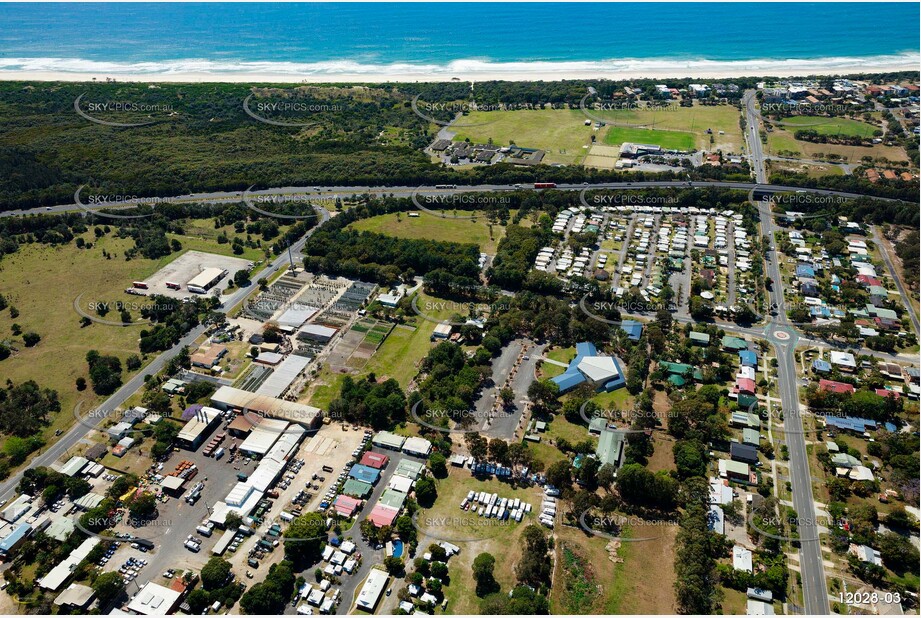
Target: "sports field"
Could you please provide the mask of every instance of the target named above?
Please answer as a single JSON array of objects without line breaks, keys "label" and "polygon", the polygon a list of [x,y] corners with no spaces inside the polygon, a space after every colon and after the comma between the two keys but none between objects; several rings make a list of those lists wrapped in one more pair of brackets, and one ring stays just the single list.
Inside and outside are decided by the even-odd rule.
[{"label": "sports field", "polygon": [[[662,109],[597,110],[591,112],[592,116],[610,122],[612,126],[603,140],[607,144],[619,144],[625,141],[657,144],[667,148],[719,150],[729,153],[739,153],[742,149],[743,137],[739,125],[740,111],[732,105],[705,106],[695,105],[691,107],[672,106]],[[684,136],[690,133],[690,139],[668,134],[672,132]],[[630,129],[649,132],[629,133]]]},{"label": "sports field", "polygon": [[690,150],[695,148],[697,140],[693,133],[655,129],[632,128],[613,126],[608,129],[604,139],[605,144],[612,145],[617,145],[628,142],[660,145],[663,149],[677,150]]}]

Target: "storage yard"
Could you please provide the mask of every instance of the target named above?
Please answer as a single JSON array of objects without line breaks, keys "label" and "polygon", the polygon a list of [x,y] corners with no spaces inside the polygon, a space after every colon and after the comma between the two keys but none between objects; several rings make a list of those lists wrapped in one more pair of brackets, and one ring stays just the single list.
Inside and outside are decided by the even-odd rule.
[{"label": "storage yard", "polygon": [[252,269],[253,263],[243,259],[192,250],[185,253],[159,270],[151,276],[141,282],[146,287],[130,284],[137,294],[150,295],[156,294],[177,298],[181,298],[195,294],[209,294],[214,290],[226,287],[226,282],[238,271]]}]

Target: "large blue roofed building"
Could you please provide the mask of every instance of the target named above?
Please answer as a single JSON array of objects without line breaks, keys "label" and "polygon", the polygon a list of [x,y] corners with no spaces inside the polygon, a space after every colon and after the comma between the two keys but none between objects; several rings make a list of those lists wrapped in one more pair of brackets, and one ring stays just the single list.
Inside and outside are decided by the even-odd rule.
[{"label": "large blue roofed building", "polygon": [[581,342],[576,345],[576,356],[571,362],[564,373],[551,379],[558,386],[561,393],[566,392],[585,382],[589,382],[595,385],[597,391],[612,391],[625,386],[625,378],[618,362],[613,356],[599,356],[596,348],[591,342]]}]

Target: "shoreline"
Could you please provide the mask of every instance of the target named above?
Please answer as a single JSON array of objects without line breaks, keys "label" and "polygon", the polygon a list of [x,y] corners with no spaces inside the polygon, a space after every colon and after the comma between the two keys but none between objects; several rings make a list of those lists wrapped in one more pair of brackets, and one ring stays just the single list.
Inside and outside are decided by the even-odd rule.
[{"label": "shoreline", "polygon": [[330,72],[299,74],[294,72],[249,71],[205,72],[84,72],[25,70],[0,70],[0,81],[59,82],[90,82],[103,83],[107,81],[143,83],[274,83],[297,84],[417,83],[499,81],[521,82],[526,81],[546,81],[553,82],[587,79],[631,80],[644,79],[691,79],[712,80],[760,77],[795,78],[813,76],[835,76],[910,71],[919,72],[918,64],[900,63],[872,66],[858,64],[830,66],[791,66],[781,71],[776,66],[761,66],[753,61],[751,68],[732,67],[671,67],[608,69],[593,67],[552,70],[536,62],[533,70],[528,70],[526,63],[521,63],[513,70],[457,70],[406,72],[371,71],[365,72]]}]

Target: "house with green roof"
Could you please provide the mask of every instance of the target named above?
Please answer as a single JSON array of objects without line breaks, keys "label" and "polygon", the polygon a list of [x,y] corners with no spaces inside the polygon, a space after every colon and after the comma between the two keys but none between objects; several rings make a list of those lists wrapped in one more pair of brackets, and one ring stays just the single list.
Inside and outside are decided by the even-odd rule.
[{"label": "house with green roof", "polygon": [[354,479],[350,479],[345,482],[342,493],[360,499],[366,499],[372,493],[373,487],[371,484]]},{"label": "house with green roof", "polygon": [[407,496],[403,493],[390,488],[385,489],[378,501],[378,505],[383,505],[398,511],[401,510],[405,502]]},{"label": "house with green roof", "polygon": [[837,467],[852,468],[860,465],[860,460],[853,456],[847,453],[837,453],[831,457],[832,463]]},{"label": "house with green roof", "polygon": [[588,429],[590,434],[599,434],[606,429],[607,425],[607,419],[600,417],[594,417],[589,423]]},{"label": "house with green roof", "polygon": [[758,400],[756,396],[742,393],[738,394],[738,404],[740,409],[747,410],[756,408],[758,405]]},{"label": "house with green roof", "polygon": [[[690,376],[695,380],[702,381],[703,377],[700,370],[688,364],[680,363],[676,363],[660,361],[659,366],[667,372],[669,381],[679,386],[683,386],[686,382],[686,377]],[[680,378],[680,380],[672,379],[674,378]]]},{"label": "house with green roof", "polygon": [[400,460],[395,470],[394,474],[408,478],[415,481],[420,477],[425,468],[425,464],[404,458]]},{"label": "house with green roof", "polygon": [[689,339],[692,345],[700,345],[705,346],[709,345],[711,337],[708,333],[697,332],[695,331],[691,331],[688,336]]},{"label": "house with green roof", "polygon": [[747,427],[751,429],[760,430],[761,422],[757,415],[743,411],[736,411],[731,414],[730,421],[730,425],[738,427]]},{"label": "house with green roof", "polygon": [[726,335],[721,340],[721,347],[727,351],[737,352],[748,348],[748,343],[743,339],[734,336]]},{"label": "house with green roof", "polygon": [[609,464],[619,467],[623,452],[624,444],[624,433],[606,429],[600,433],[598,445],[596,449],[596,455],[602,465]]},{"label": "house with green roof", "polygon": [[742,442],[756,447],[760,446],[761,435],[757,430],[749,428],[744,428],[742,432]]}]

